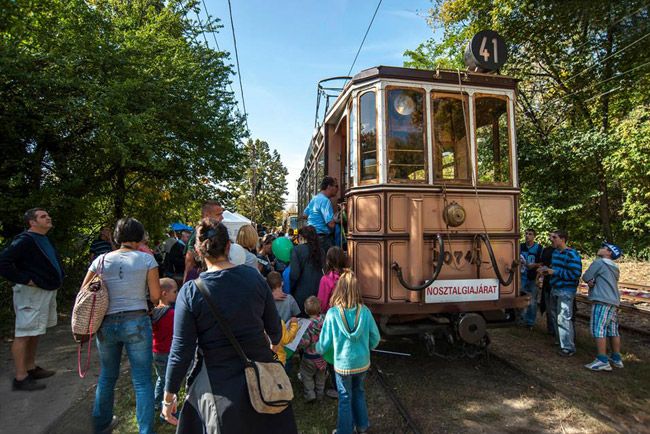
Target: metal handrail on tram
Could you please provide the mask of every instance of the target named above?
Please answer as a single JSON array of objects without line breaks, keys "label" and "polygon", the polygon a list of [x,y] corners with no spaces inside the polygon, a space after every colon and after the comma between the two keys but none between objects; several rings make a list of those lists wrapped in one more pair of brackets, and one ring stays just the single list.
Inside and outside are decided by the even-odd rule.
[{"label": "metal handrail on tram", "polygon": [[489,237],[485,234],[477,234],[474,239],[478,238],[483,241],[488,251],[491,263],[494,270],[497,278],[502,286],[507,286],[512,283],[514,276],[516,272],[517,261],[513,261],[513,262],[509,271],[509,275],[507,280],[504,280],[496,262],[495,254],[494,254]]},{"label": "metal handrail on tram", "polygon": [[409,290],[414,291],[420,291],[426,288],[432,284],[437,278],[443,266],[445,250],[444,249],[444,242],[443,238],[441,234],[437,234],[437,239],[439,243],[440,247],[440,251],[438,257],[435,270],[432,278],[426,281],[420,285],[411,285],[404,280],[401,267],[399,265],[396,261],[393,262],[391,268],[396,271],[398,280],[403,287]]}]

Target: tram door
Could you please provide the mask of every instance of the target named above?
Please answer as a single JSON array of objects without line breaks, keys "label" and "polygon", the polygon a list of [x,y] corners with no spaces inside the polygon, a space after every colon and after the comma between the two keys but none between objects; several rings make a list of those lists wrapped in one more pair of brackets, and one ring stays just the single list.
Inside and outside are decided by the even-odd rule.
[{"label": "tram door", "polygon": [[347,189],[347,180],[348,176],[347,161],[347,119],[343,117],[336,126],[327,128],[329,134],[328,143],[327,174],[336,178],[339,184],[339,195],[332,199],[335,201],[344,196]]}]

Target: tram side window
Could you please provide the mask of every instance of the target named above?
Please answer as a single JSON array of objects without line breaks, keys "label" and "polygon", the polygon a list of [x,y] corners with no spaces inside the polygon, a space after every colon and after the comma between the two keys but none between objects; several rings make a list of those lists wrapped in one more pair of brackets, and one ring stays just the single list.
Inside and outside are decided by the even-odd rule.
[{"label": "tram side window", "polygon": [[424,117],[424,96],[423,91],[403,89],[390,89],[388,93],[387,114],[388,112],[387,127],[388,174],[390,180],[413,182],[423,182],[427,180],[426,165],[426,157]]},{"label": "tram side window", "polygon": [[360,147],[359,157],[360,177],[361,182],[366,181],[372,181],[377,179],[377,147],[376,124],[376,103],[375,92],[370,91],[363,94],[359,99],[360,107]]},{"label": "tram side window", "polygon": [[460,95],[447,95],[434,93],[432,98],[434,153],[434,172],[436,180],[452,180],[464,182],[469,182],[470,178],[469,152],[467,132],[469,128],[465,121],[465,114],[468,110],[467,106],[463,110],[463,103],[468,104],[466,95],[462,101]]},{"label": "tram side window", "polygon": [[354,187],[355,185],[354,179],[356,174],[356,168],[357,164],[356,159],[356,142],[354,132],[354,127],[356,120],[356,116],[353,104],[349,104],[349,130],[348,139],[349,161],[349,178],[348,187]]},{"label": "tram side window", "polygon": [[476,96],[475,100],[478,177],[479,183],[487,183],[510,184],[510,142],[508,120],[507,100],[495,97]]}]

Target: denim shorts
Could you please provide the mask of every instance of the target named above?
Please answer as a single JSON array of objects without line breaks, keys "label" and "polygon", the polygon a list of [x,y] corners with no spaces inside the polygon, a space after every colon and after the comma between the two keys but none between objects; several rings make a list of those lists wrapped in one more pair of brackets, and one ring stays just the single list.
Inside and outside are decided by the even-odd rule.
[{"label": "denim shorts", "polygon": [[14,310],[16,315],[15,328],[15,337],[39,336],[46,333],[46,328],[52,327],[57,324],[57,305],[56,300],[57,290],[45,290],[37,287],[20,284],[16,284],[13,288],[13,298]]}]

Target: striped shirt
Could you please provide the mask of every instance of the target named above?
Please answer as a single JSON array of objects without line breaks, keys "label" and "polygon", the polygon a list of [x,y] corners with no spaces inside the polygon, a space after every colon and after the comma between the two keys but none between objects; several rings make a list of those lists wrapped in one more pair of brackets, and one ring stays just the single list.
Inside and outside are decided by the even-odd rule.
[{"label": "striped shirt", "polygon": [[550,281],[551,286],[554,291],[559,291],[574,294],[576,293],[582,271],[582,266],[580,254],[576,250],[567,247],[563,250],[555,249],[553,252],[551,266],[553,270],[553,274]]}]

